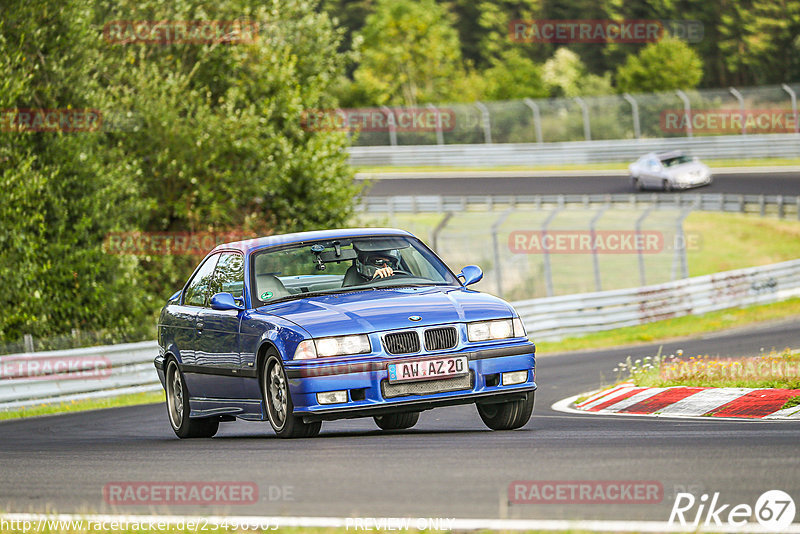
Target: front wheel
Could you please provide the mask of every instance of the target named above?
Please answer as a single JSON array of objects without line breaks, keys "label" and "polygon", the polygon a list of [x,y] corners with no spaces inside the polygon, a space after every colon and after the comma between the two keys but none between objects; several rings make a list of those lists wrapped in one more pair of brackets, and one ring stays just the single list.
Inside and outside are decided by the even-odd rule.
[{"label": "front wheel", "polygon": [[479,414],[486,426],[493,430],[511,430],[519,428],[527,424],[531,417],[534,405],[534,391],[528,392],[525,399],[493,404],[485,404],[477,403],[476,406]]},{"label": "front wheel", "polygon": [[662,188],[664,192],[669,192],[673,191],[673,187],[671,182],[669,180],[665,179],[662,182]]},{"label": "front wheel", "polygon": [[277,354],[273,353],[266,357],[262,375],[262,391],[265,405],[270,424],[278,436],[282,438],[305,438],[317,436],[321,428],[321,421],[310,423],[303,422],[302,418],[292,414],[294,408],[289,391],[288,384],[283,366]]},{"label": "front wheel", "polygon": [[419,412],[410,412],[408,413],[403,413],[375,416],[374,420],[377,426],[383,430],[397,430],[411,428],[419,421]]},{"label": "front wheel", "polygon": [[190,418],[189,394],[176,360],[170,360],[167,366],[166,375],[166,402],[169,419],[172,429],[179,438],[211,438],[217,433],[219,425],[219,418]]}]

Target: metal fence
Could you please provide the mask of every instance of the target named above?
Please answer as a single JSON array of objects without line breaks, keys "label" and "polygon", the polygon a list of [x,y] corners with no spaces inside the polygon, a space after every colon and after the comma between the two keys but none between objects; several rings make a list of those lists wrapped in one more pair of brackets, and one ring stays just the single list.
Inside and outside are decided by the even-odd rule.
[{"label": "metal fence", "polygon": [[[531,99],[508,101],[428,105],[414,108],[388,107],[360,110],[347,110],[351,116],[371,119],[366,123],[362,120],[348,120],[341,123],[350,125],[355,147],[376,146],[535,143],[539,144],[582,141],[683,137],[700,137],[708,135],[743,135],[798,132],[797,94],[800,90],[800,84],[776,86],[674,91],[656,93],[567,98]],[[430,116],[420,121],[402,120],[407,117],[417,117],[427,109]]]},{"label": "metal fence", "polygon": [[627,288],[676,280],[689,277],[689,264],[711,245],[704,242],[705,234],[684,230],[684,220],[693,211],[729,212],[800,219],[800,197],[709,194],[639,194],[611,195],[437,196],[364,197],[360,207],[359,224],[363,226],[388,226],[404,228],[425,239],[443,260],[456,270],[466,264],[479,264],[485,275],[475,288],[512,300]]},{"label": "metal fence", "polygon": [[628,289],[518,301],[514,304],[525,324],[529,335],[538,340],[555,340],[565,337],[635,325],[676,317],[701,314],[733,307],[776,302],[800,295],[800,259],[761,267],[743,269],[690,278],[662,284]]},{"label": "metal fence", "polygon": [[354,146],[349,148],[350,163],[355,166],[456,166],[561,165],[612,162],[632,162],[645,153],[678,150],[705,159],[790,158],[800,157],[800,135],[791,133],[787,134],[765,134],[647,139],[635,139],[532,143],[391,146]]},{"label": "metal fence", "polygon": [[[535,340],[547,340],[634,325],[675,317],[700,314],[733,307],[774,302],[800,296],[800,259],[772,265],[744,269],[685,279],[667,283],[636,288],[518,301],[512,303],[522,317],[529,335]],[[27,370],[27,376],[0,379],[0,409],[11,409],[48,403],[69,402],[73,400],[111,396],[142,391],[159,391],[161,387],[152,362],[158,350],[155,342],[139,343],[5,356],[0,358],[4,370],[17,368]],[[41,373],[45,362],[76,360],[106,362],[108,367],[96,366],[92,370],[106,369],[92,377],[85,377],[86,371],[63,373]]]},{"label": "metal fence", "polygon": [[140,392],[157,391],[161,388],[153,363],[159,349],[155,341],[145,342],[0,356],[0,409],[9,409],[55,403],[68,403],[78,399],[99,398]]},{"label": "metal fence", "polygon": [[647,207],[684,209],[688,208],[701,211],[742,213],[800,219],[800,196],[764,195],[681,193],[633,193],[627,194],[491,195],[420,195],[398,196],[364,196],[355,210],[360,213],[382,214],[409,213],[432,213],[439,214],[468,212],[499,211],[511,208],[537,210],[555,207],[575,206],[590,208],[603,206],[623,208]]}]

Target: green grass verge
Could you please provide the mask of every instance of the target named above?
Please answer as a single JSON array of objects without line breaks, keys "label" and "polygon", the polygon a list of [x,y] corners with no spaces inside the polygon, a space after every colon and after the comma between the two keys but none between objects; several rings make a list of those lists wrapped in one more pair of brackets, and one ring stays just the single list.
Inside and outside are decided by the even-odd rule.
[{"label": "green grass verge", "polygon": [[800,316],[800,298],[794,298],[781,302],[719,311],[697,316],[687,316],[591,334],[581,337],[569,338],[559,341],[544,341],[536,343],[538,354],[613,347],[627,345],[650,344],[658,341],[691,336],[778,319]]},{"label": "green grass verge", "polygon": [[139,393],[99,399],[91,399],[74,401],[66,403],[36,405],[13,410],[0,411],[0,420],[6,420],[37,416],[74,412],[120,407],[147,404],[164,403],[164,392],[149,392],[147,393]]},{"label": "green grass verge", "polygon": [[800,396],[795,396],[789,399],[788,399],[782,407],[782,409],[786,409],[791,408],[796,406],[800,406]]},{"label": "green grass verge", "polygon": [[690,276],[697,276],[747,267],[765,265],[800,258],[800,222],[742,214],[727,213],[693,212],[685,219],[684,228],[687,238],[693,235],[698,236],[697,245],[693,250],[688,250],[687,258]]},{"label": "green grass verge", "polygon": [[[478,166],[372,166],[354,167],[357,172],[362,173],[407,172],[428,172],[511,171],[586,170],[617,170],[627,172],[627,167],[632,161],[585,164],[543,165],[524,165],[490,166],[484,167]],[[716,160],[704,159],[703,162],[715,169],[730,167],[775,167],[800,165],[800,158],[767,158],[763,159],[720,159]]]},{"label": "green grass verge", "polygon": [[773,351],[768,354],[755,357],[741,358],[713,358],[706,355],[693,356],[688,358],[683,354],[642,358],[634,361],[629,357],[615,369],[622,374],[629,374],[624,380],[632,380],[635,385],[641,387],[671,387],[675,386],[696,387],[772,388],[779,389],[800,389],[800,354],[785,348],[781,353]]}]

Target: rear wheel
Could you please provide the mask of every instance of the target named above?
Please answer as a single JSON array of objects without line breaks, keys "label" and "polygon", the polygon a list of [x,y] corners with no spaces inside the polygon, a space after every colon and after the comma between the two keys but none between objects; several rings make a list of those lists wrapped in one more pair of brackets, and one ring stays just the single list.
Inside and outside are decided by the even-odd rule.
[{"label": "rear wheel", "polygon": [[666,179],[665,178],[662,182],[662,188],[664,192],[671,192],[673,189],[672,185],[670,181]]},{"label": "rear wheel", "polygon": [[375,416],[374,420],[377,426],[383,430],[395,430],[411,428],[419,421],[419,412],[410,412],[406,413],[391,414],[379,416]]},{"label": "rear wheel", "polygon": [[493,404],[476,404],[479,415],[488,428],[494,430],[510,430],[519,428],[527,424],[531,417],[534,405],[534,392],[530,391],[527,395],[525,399]]},{"label": "rear wheel", "polygon": [[317,435],[321,428],[321,422],[305,423],[301,417],[294,416],[292,412],[294,408],[289,391],[286,375],[281,360],[274,351],[266,356],[262,374],[262,391],[267,414],[271,425],[278,436],[282,438],[296,438],[313,437]]},{"label": "rear wheel", "polygon": [[643,187],[641,181],[638,177],[632,177],[632,182],[633,186],[636,191],[642,191]]},{"label": "rear wheel", "polygon": [[179,438],[211,438],[217,433],[219,425],[219,418],[190,418],[189,394],[176,360],[172,359],[168,363],[165,376],[166,380],[166,402],[169,419],[172,429]]}]

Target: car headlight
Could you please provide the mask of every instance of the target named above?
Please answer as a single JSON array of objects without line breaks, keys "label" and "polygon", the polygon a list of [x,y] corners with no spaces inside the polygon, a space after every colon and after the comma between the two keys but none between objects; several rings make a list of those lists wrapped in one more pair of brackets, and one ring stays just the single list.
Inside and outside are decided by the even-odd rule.
[{"label": "car headlight", "polygon": [[517,317],[513,319],[513,325],[514,337],[527,337],[527,334],[524,325],[521,318]]},{"label": "car headlight", "polygon": [[368,336],[363,335],[351,335],[320,338],[315,340],[306,340],[300,343],[297,348],[295,354],[294,359],[299,360],[368,353],[372,351]]},{"label": "car headlight", "polygon": [[473,342],[480,341],[503,339],[514,337],[514,326],[511,319],[504,319],[500,320],[485,321],[468,323],[467,328],[469,341]]}]

